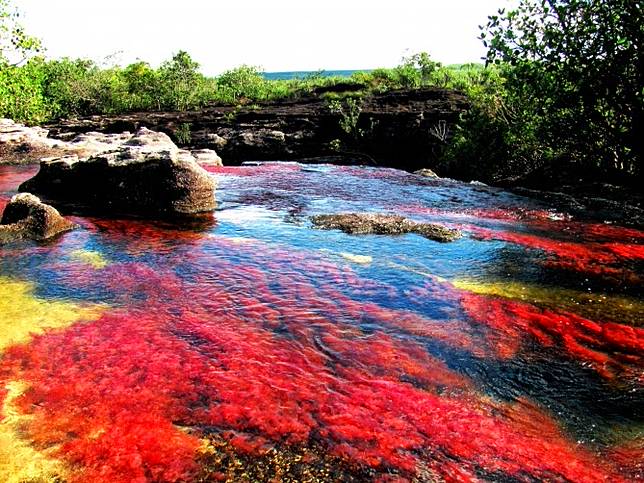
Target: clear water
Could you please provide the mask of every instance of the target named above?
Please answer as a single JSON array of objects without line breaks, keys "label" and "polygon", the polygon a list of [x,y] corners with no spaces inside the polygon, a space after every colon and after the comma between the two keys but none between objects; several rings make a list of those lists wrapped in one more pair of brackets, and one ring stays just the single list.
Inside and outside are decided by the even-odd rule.
[{"label": "clear water", "polygon": [[[580,222],[528,199],[493,188],[425,178],[389,169],[269,163],[257,166],[216,168],[219,208],[211,218],[189,226],[135,219],[106,220],[71,215],[81,228],[46,243],[24,242],[0,247],[0,397],[0,481],[572,481],[632,481],[644,477],[644,341],[642,287],[644,232],[600,223]],[[313,214],[368,211],[402,214],[416,220],[461,228],[464,238],[443,245],[418,236],[356,236],[313,229],[308,218]],[[23,180],[34,174],[34,167],[0,167],[0,205],[5,203]]]}]

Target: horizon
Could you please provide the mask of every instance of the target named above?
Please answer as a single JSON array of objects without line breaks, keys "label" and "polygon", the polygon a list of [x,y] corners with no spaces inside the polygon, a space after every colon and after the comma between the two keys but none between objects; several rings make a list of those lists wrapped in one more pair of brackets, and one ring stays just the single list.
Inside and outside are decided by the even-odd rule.
[{"label": "horizon", "polygon": [[115,0],[106,7],[103,2],[72,0],[42,3],[37,0],[14,0],[13,4],[21,14],[20,20],[28,33],[42,39],[46,58],[88,58],[100,65],[125,65],[141,60],[156,67],[180,50],[186,51],[200,64],[203,74],[213,76],[241,65],[258,66],[265,72],[299,72],[365,70],[398,65],[403,57],[425,51],[435,60],[447,65],[480,62],[486,51],[478,37],[478,27],[500,8],[513,5],[515,0],[454,0],[449,5],[411,0],[368,2],[360,0],[348,4],[339,0],[301,4],[294,0],[279,0],[268,3],[252,0],[207,4],[194,0],[185,0],[180,8],[171,8],[146,0],[135,3]]}]

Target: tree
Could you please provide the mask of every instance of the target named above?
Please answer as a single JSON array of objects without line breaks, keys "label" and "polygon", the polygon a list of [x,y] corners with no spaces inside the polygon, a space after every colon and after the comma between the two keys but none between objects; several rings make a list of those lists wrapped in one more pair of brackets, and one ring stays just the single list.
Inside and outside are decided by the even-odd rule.
[{"label": "tree", "polygon": [[642,175],[640,139],[643,122],[643,91],[644,3],[632,0],[519,0],[518,8],[510,11],[501,10],[482,27],[481,37],[488,50],[487,63],[511,65],[507,75],[507,89],[538,121],[536,128],[545,150],[570,160],[600,167],[605,171],[617,170]]},{"label": "tree", "polygon": [[163,63],[159,70],[162,86],[163,94],[163,98],[168,101],[167,107],[182,110],[186,110],[193,105],[193,102],[199,88],[201,77],[198,71],[200,65],[193,60],[187,52],[181,50],[171,58],[171,60]]},{"label": "tree", "polygon": [[42,49],[40,41],[37,38],[27,35],[23,27],[18,23],[19,13],[11,7],[10,0],[0,0],[0,66],[5,65],[18,65],[27,60],[28,58]]}]

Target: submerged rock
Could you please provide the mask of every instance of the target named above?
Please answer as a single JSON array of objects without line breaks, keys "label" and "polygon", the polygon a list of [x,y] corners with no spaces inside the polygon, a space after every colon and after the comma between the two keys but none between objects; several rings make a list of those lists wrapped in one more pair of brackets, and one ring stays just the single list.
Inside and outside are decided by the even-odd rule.
[{"label": "submerged rock", "polygon": [[39,173],[20,186],[20,191],[34,192],[54,201],[92,211],[115,213],[129,213],[158,215],[191,214],[211,211],[216,207],[215,196],[216,181],[196,161],[190,152],[178,149],[167,135],[142,128],[116,150],[97,155],[85,160],[74,155],[42,161]]},{"label": "submerged rock", "polygon": [[435,224],[418,223],[397,215],[365,213],[341,213],[343,214],[319,215],[310,217],[314,227],[322,229],[338,229],[349,234],[372,234],[395,235],[410,233],[419,234],[429,239],[441,242],[451,242],[461,237],[460,231]]},{"label": "submerged rock", "polygon": [[37,197],[29,193],[21,193],[14,196],[4,210],[0,224],[0,243],[21,239],[45,240],[63,232],[71,230],[78,226],[62,217],[56,209],[44,203]]}]

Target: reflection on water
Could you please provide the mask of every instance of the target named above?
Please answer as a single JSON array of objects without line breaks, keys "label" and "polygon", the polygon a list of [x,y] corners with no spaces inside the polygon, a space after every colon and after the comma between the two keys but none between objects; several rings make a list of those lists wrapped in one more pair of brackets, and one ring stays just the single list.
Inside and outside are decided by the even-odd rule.
[{"label": "reflection on water", "polygon": [[[190,226],[134,219],[111,220],[74,216],[82,228],[47,243],[20,243],[0,247],[0,396],[3,420],[0,424],[0,479],[99,482],[162,481],[530,481],[631,481],[644,476],[644,338],[641,284],[644,232],[599,223],[582,223],[530,201],[493,188],[422,178],[393,169],[266,164],[237,168],[212,168],[219,181],[217,220]],[[444,245],[413,234],[398,237],[360,236],[311,229],[309,215],[349,211],[388,212],[459,228],[468,236]],[[0,203],[5,203],[21,181],[33,174],[33,168],[0,167]]]}]

